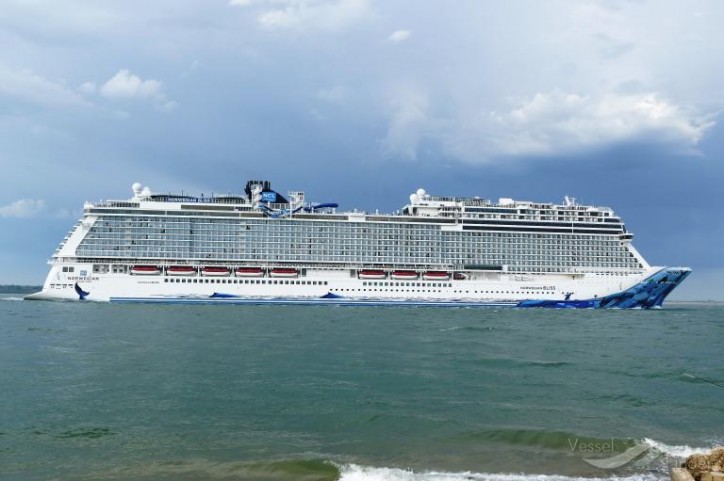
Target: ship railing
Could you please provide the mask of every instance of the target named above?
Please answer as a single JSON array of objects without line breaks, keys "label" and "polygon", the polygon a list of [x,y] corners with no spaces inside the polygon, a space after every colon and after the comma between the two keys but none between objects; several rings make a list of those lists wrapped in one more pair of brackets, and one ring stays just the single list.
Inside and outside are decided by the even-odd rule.
[{"label": "ship railing", "polygon": [[71,262],[117,264],[155,264],[160,266],[179,265],[228,266],[260,267],[264,268],[279,267],[292,267],[300,269],[311,268],[349,269],[353,270],[364,269],[380,269],[391,270],[398,269],[423,270],[454,270],[462,267],[454,264],[438,263],[405,263],[351,262],[346,261],[334,262],[314,262],[280,261],[241,259],[214,260],[193,258],[180,259],[137,257],[120,258],[116,257],[63,257],[63,259]]},{"label": "ship railing", "polygon": [[246,197],[231,194],[206,196],[202,194],[201,196],[191,196],[180,194],[152,194],[154,195],[142,197],[138,200],[127,201],[113,200],[105,200],[93,202],[85,202],[84,207],[117,208],[137,208],[141,206],[139,201],[150,202],[192,203],[218,204],[235,205],[244,205],[249,203]]}]

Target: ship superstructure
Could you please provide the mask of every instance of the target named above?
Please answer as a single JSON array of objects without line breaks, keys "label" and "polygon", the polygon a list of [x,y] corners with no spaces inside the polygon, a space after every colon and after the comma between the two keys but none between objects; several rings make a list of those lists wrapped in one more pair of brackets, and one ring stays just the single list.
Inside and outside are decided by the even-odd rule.
[{"label": "ship superstructure", "polygon": [[676,285],[688,275],[691,269],[651,267],[635,249],[623,221],[610,208],[582,205],[567,196],[562,204],[519,201],[502,197],[497,203],[485,199],[430,196],[420,188],[397,214],[339,212],[337,203],[316,204],[307,202],[303,192],[289,192],[285,197],[272,189],[269,181],[249,181],[242,195],[202,197],[154,193],[135,183],[131,200],[85,203],[83,217],[63,241],[50,261],[51,269],[42,291],[28,298],[41,299],[77,299],[125,302],[189,302],[492,305],[562,307],[658,307]]}]

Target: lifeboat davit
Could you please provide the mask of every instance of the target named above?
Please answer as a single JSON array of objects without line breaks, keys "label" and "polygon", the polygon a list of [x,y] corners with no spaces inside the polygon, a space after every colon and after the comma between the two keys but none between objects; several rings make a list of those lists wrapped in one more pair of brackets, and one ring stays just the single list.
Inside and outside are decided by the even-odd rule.
[{"label": "lifeboat davit", "polygon": [[229,276],[230,272],[228,268],[226,267],[211,266],[207,266],[202,269],[202,275],[205,276],[218,277],[222,277]]},{"label": "lifeboat davit", "polygon": [[240,267],[235,270],[235,275],[238,277],[262,277],[264,274],[264,269],[257,267]]},{"label": "lifeboat davit", "polygon": [[136,275],[157,275],[161,274],[161,270],[158,266],[144,265],[136,265],[131,267],[131,274]]},{"label": "lifeboat davit", "polygon": [[288,278],[293,277],[297,277],[299,273],[297,269],[293,268],[273,268],[270,272],[270,277],[286,277]]},{"label": "lifeboat davit", "polygon": [[166,269],[167,275],[176,276],[193,276],[197,274],[197,269],[193,267],[189,266],[171,266]]},{"label": "lifeboat davit", "polygon": [[423,280],[449,280],[451,276],[449,272],[443,271],[428,271],[423,274]]},{"label": "lifeboat davit", "polygon": [[416,271],[406,270],[396,270],[391,273],[392,279],[403,280],[413,280],[418,278],[418,274]]},{"label": "lifeboat davit", "polygon": [[384,279],[388,276],[384,270],[379,270],[365,269],[358,271],[358,277],[361,279]]}]

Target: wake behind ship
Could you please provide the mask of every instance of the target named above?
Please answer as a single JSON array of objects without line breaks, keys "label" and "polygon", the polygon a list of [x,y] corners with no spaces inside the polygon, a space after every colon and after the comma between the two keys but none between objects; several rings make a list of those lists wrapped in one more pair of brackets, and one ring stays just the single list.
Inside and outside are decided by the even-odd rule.
[{"label": "wake behind ship", "polygon": [[271,189],[269,181],[249,181],[243,195],[202,197],[154,193],[136,182],[131,200],[85,203],[83,216],[55,251],[43,290],[25,299],[197,303],[470,306],[581,308],[656,308],[691,271],[688,267],[651,267],[632,245],[632,235],[611,208],[582,205],[567,197],[562,205],[501,198],[497,203],[478,198],[436,197],[419,188],[397,214],[338,212],[336,203],[308,203],[303,192],[289,192],[286,197]]}]

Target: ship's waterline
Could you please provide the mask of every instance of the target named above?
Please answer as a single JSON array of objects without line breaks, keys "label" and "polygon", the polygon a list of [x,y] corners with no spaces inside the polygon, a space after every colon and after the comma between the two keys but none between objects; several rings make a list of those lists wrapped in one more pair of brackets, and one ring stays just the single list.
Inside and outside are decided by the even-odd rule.
[{"label": "ship's waterline", "polygon": [[308,203],[303,192],[290,192],[286,197],[271,189],[268,181],[249,181],[243,196],[195,197],[153,193],[139,184],[133,186],[134,196],[129,200],[86,203],[83,217],[63,241],[50,262],[51,268],[42,291],[27,298],[132,302],[184,302],[405,305],[624,308],[659,308],[670,292],[688,275],[691,269],[650,266],[638,251],[622,220],[608,207],[580,205],[570,198],[559,204],[500,199],[497,203],[481,199],[429,196],[422,188],[410,196],[409,202],[396,214],[369,214],[355,211],[338,212],[336,203]]}]

